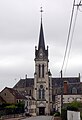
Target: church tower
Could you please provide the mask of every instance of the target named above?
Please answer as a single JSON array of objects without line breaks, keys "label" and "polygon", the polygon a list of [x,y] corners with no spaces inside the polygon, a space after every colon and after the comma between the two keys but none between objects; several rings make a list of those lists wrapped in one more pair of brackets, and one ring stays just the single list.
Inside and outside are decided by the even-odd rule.
[{"label": "church tower", "polygon": [[41,18],[41,24],[40,29],[39,40],[38,47],[39,48],[35,47],[35,67],[34,82],[34,97],[36,101],[36,115],[46,115],[50,114],[50,101],[53,101],[51,100],[52,96],[53,95],[49,95],[53,92],[50,92],[50,77],[51,75],[48,69],[48,61],[49,63],[48,56],[48,47],[47,45],[47,50],[45,46],[44,34],[43,30],[42,17]]}]

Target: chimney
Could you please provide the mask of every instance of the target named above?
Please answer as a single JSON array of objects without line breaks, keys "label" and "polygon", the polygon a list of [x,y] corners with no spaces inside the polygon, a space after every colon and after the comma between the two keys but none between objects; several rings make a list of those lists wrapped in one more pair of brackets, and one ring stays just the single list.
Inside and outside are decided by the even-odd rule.
[{"label": "chimney", "polygon": [[79,80],[80,78],[80,72],[79,74]]},{"label": "chimney", "polygon": [[27,73],[25,76],[25,79],[27,79]]},{"label": "chimney", "polygon": [[68,86],[67,81],[64,81],[64,94],[67,94],[68,92]]}]

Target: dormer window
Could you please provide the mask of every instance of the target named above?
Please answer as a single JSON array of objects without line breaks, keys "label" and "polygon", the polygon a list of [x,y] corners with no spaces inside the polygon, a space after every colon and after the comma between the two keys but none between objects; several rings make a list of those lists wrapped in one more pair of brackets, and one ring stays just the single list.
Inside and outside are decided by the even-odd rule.
[{"label": "dormer window", "polygon": [[74,86],[72,89],[72,94],[77,94],[77,90]]}]

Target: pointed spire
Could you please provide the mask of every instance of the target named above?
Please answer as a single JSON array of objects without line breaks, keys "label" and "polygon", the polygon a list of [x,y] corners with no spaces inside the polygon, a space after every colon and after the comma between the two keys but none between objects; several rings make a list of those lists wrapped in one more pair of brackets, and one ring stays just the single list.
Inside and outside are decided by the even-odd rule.
[{"label": "pointed spire", "polygon": [[43,31],[42,18],[42,13],[43,11],[41,6],[41,12],[40,10],[41,14],[41,24],[40,31],[39,40],[38,49],[43,48],[41,49],[45,50],[45,46],[44,35]]}]

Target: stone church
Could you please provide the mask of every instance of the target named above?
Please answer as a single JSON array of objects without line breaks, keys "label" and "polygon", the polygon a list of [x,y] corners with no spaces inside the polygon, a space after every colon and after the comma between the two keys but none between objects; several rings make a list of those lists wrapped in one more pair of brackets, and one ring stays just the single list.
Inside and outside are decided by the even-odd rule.
[{"label": "stone church", "polygon": [[[42,18],[41,19],[40,31],[39,38],[38,47],[35,47],[35,57],[34,62],[35,60],[35,65],[34,78],[27,78],[27,74],[25,77],[25,79],[20,79],[18,83],[14,86],[14,89],[18,90],[20,93],[26,96],[31,96],[33,101],[35,101],[35,103],[31,111],[31,113],[35,113],[35,115],[48,115],[57,110],[58,111],[60,111],[61,107],[61,100],[64,103],[68,103],[72,101],[77,100],[78,97],[78,100],[82,101],[82,85],[80,81],[80,74],[76,77],[68,77],[58,78],[52,77],[52,75],[49,69],[48,49],[48,45],[46,48],[45,43],[43,27]],[[62,89],[62,96],[64,97],[61,97],[61,87]],[[30,104],[33,105],[33,103]]]}]

